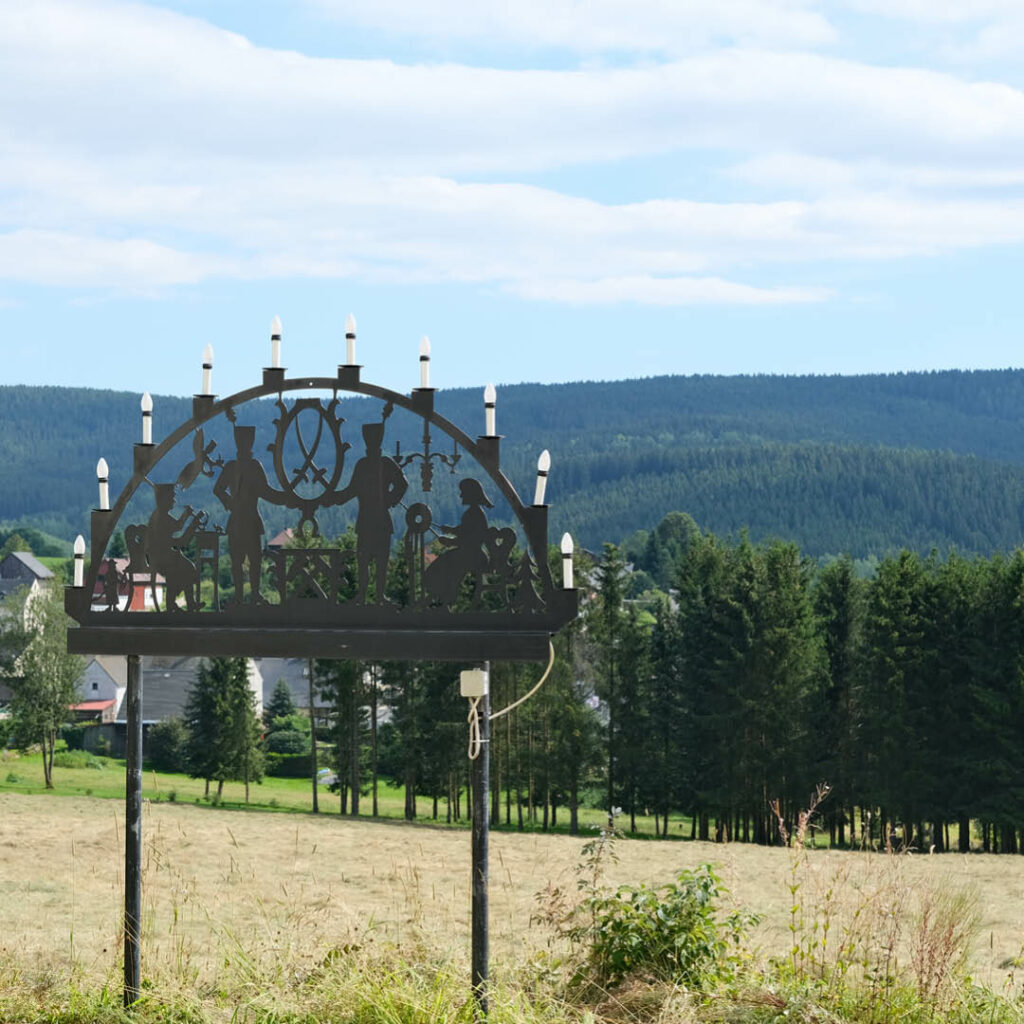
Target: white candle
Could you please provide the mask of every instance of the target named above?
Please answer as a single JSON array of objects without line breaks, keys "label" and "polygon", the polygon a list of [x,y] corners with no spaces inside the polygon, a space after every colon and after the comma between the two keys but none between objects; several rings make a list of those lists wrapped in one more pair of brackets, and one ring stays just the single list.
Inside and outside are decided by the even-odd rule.
[{"label": "white candle", "polygon": [[561,547],[563,570],[563,589],[573,589],[573,553],[574,547],[571,535],[567,532],[563,534],[561,542]]},{"label": "white candle", "polygon": [[211,345],[207,344],[204,350],[202,358],[202,395],[211,395],[213,357],[213,350]]},{"label": "white candle", "polygon": [[537,467],[537,476],[534,505],[540,506],[544,504],[545,493],[548,474],[550,469],[551,459],[549,451],[545,449],[539,457]]},{"label": "white candle", "polygon": [[489,383],[485,388],[484,393],[485,415],[485,432],[486,436],[496,436],[496,391],[493,383]]},{"label": "white candle", "polygon": [[425,335],[420,342],[420,386],[425,389],[430,387],[429,380],[430,360],[431,348],[429,338]]},{"label": "white candle", "polygon": [[108,466],[104,458],[99,458],[96,469],[98,481],[99,493],[99,510],[109,510],[109,475]]},{"label": "white candle", "polygon": [[276,314],[272,320],[271,329],[271,368],[280,368],[281,364],[281,347],[282,325],[280,318]]},{"label": "white candle", "polygon": [[152,444],[152,422],[153,402],[152,398],[147,391],[142,397],[140,404],[142,415],[142,443],[148,445]]},{"label": "white candle", "polygon": [[345,325],[346,349],[346,359],[347,365],[351,366],[355,365],[356,320],[351,313],[347,317]]},{"label": "white candle", "polygon": [[84,539],[82,535],[78,535],[74,543],[74,578],[73,587],[80,588],[84,586],[84,565],[85,543]]}]

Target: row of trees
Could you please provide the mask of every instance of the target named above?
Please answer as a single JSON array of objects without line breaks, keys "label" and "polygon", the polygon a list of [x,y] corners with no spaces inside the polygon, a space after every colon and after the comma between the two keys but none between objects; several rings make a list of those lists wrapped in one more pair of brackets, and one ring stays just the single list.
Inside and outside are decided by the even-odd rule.
[{"label": "row of trees", "polygon": [[[623,808],[632,830],[647,816],[658,834],[668,835],[681,812],[692,836],[769,843],[777,837],[772,801],[792,820],[820,781],[833,787],[823,818],[835,843],[858,845],[894,839],[921,847],[968,849],[975,835],[986,850],[1024,851],[1024,766],[1018,753],[1024,730],[1024,552],[981,558],[893,555],[865,574],[846,556],[820,567],[787,542],[725,541],[675,515],[638,543],[632,565],[610,544],[596,564],[579,570],[587,582],[584,615],[556,639],[553,671],[543,690],[495,725],[492,741],[492,816],[510,825],[577,828],[581,804]],[[456,821],[468,814],[465,703],[457,696],[457,664],[317,662],[311,664],[311,683],[330,708],[329,727],[319,735],[327,767],[333,768],[343,814],[377,813],[377,783],[382,778],[404,787],[408,818],[424,812]],[[204,665],[188,704],[178,739],[188,771],[211,782],[260,780],[265,759],[310,750],[315,777],[317,745],[291,706],[271,707],[261,724],[242,660],[214,659]],[[63,616],[57,592],[6,614],[0,648],[14,692],[11,723],[18,745],[41,744],[49,786],[53,751],[82,664],[64,653]],[[491,672],[494,708],[513,703],[534,684],[537,667],[497,663]]]},{"label": "row of trees", "polygon": [[1024,827],[1024,767],[1019,756],[1024,719],[1024,552],[990,558],[922,557],[907,551],[881,561],[871,578],[859,578],[849,557],[818,568],[789,543],[726,542],[697,532],[675,565],[676,603],[657,606],[650,626],[615,596],[625,577],[619,554],[607,547],[599,572],[604,634],[595,638],[608,715],[608,790],[632,815],[641,807],[659,811],[666,823],[669,808],[689,810],[700,836],[772,842],[777,829],[770,803],[777,798],[783,815],[792,821],[819,780],[833,786],[825,817],[833,841],[840,844],[891,840],[947,849],[952,824],[958,849],[970,848],[972,820],[979,826],[983,848],[1017,852]]},{"label": "row of trees", "polygon": [[[772,802],[792,822],[819,781],[833,787],[823,820],[837,845],[897,841],[926,847],[969,849],[974,827],[985,850],[1024,851],[1024,767],[1019,756],[1024,714],[1024,553],[986,558],[892,555],[865,578],[847,556],[818,567],[790,543],[728,542],[689,523],[671,556],[672,597],[651,587],[638,600],[622,552],[609,544],[590,575],[591,590],[582,621],[556,640],[556,658],[550,682],[531,701],[495,726],[492,750],[492,815],[507,824],[577,827],[580,803],[622,808],[633,831],[642,815],[653,816],[655,833],[670,835],[673,815],[688,814],[693,836],[770,843],[778,840]],[[457,665],[316,663],[315,678],[334,710],[330,735],[343,813],[361,814],[361,800],[381,775],[405,787],[407,817],[423,811],[456,820],[464,814],[467,779],[465,707],[456,692]],[[495,665],[492,674],[493,705],[498,709],[526,692],[538,673],[534,666]]]}]

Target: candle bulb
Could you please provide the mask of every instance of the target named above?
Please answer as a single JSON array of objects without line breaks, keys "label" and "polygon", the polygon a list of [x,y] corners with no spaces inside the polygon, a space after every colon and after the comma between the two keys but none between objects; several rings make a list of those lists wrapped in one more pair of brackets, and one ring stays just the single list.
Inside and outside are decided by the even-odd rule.
[{"label": "candle bulb", "polygon": [[280,318],[276,314],[272,320],[271,329],[271,368],[280,368],[281,364],[281,347],[282,325]]},{"label": "candle bulb", "polygon": [[85,542],[82,535],[78,535],[74,543],[74,578],[73,587],[80,588],[84,586],[84,568]]},{"label": "candle bulb", "polygon": [[496,436],[496,391],[493,383],[489,383],[485,388],[484,393],[485,415],[485,432],[486,436]]},{"label": "candle bulb", "polygon": [[569,533],[567,532],[563,534],[561,542],[561,547],[563,570],[563,589],[573,589],[574,584],[573,577],[573,552],[574,548],[573,541]]},{"label": "candle bulb", "polygon": [[425,335],[420,342],[420,384],[421,388],[426,389],[430,387],[429,380],[430,360],[431,348],[429,338]]},{"label": "candle bulb", "polygon": [[354,316],[350,313],[347,317],[345,325],[346,349],[346,359],[347,365],[351,366],[355,365],[355,355],[356,321]]},{"label": "candle bulb", "polygon": [[140,404],[142,415],[142,443],[148,445],[152,445],[152,422],[153,402],[152,398],[147,391],[142,397]]},{"label": "candle bulb", "polygon": [[203,352],[202,359],[202,395],[211,395],[212,372],[213,362],[213,350],[211,345],[207,344]]},{"label": "candle bulb", "polygon": [[96,469],[98,481],[99,493],[99,510],[109,510],[109,475],[108,466],[104,458],[99,458]]},{"label": "candle bulb", "polygon": [[544,504],[545,493],[548,474],[551,462],[549,451],[545,449],[539,457],[537,465],[537,478],[534,505],[539,506]]}]

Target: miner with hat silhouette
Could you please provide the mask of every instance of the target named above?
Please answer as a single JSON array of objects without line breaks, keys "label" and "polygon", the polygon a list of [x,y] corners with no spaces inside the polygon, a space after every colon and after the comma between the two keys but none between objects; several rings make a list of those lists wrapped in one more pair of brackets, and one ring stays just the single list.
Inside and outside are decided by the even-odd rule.
[{"label": "miner with hat silhouette", "polygon": [[246,562],[253,604],[266,604],[260,589],[265,526],[259,511],[258,502],[261,498],[277,504],[289,504],[288,495],[269,486],[264,467],[252,454],[255,437],[255,426],[236,426],[233,431],[238,455],[224,465],[214,486],[214,494],[229,512],[225,530],[228,540],[236,604],[242,604]]},{"label": "miner with hat silhouette", "polygon": [[384,604],[384,594],[393,530],[391,511],[402,500],[408,485],[401,468],[395,460],[381,453],[385,423],[365,423],[361,429],[367,452],[355,465],[348,485],[332,497],[331,504],[342,504],[354,498],[359,502],[355,528],[357,540],[356,549],[358,568],[358,601],[366,604],[371,562],[375,569],[375,603]]}]

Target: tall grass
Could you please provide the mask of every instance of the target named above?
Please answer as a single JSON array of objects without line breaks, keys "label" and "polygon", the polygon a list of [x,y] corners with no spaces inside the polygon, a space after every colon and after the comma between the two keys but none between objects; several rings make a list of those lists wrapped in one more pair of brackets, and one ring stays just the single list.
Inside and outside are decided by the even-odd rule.
[{"label": "tall grass", "polygon": [[[398,1024],[469,1021],[468,843],[457,833],[365,823],[208,811],[164,803],[147,808],[144,829],[143,1000],[128,1016],[121,1008],[119,909],[122,826],[107,803],[0,795],[0,1021],[115,1022]],[[971,951],[979,910],[978,890],[967,877],[973,864],[1000,870],[985,882],[994,894],[1019,890],[1014,858],[939,858],[897,853],[828,854],[804,848],[796,835],[787,851],[621,842],[617,861],[600,842],[583,857],[580,842],[563,837],[501,836],[492,839],[492,1022],[507,1024],[693,1024],[783,1021],[930,1024],[1018,1024],[1022,1021],[1017,957],[999,955],[1011,940],[1019,951],[1022,937],[1011,925],[976,951],[1007,963],[1006,985],[984,988],[971,981]],[[726,857],[718,869],[744,905],[770,915],[775,929],[756,930],[727,970],[689,979],[650,960],[585,987],[567,984],[571,944],[530,927],[531,894],[546,881],[575,897],[575,883],[668,893],[689,855],[694,869],[706,858]],[[736,908],[715,893],[717,921]]]}]

